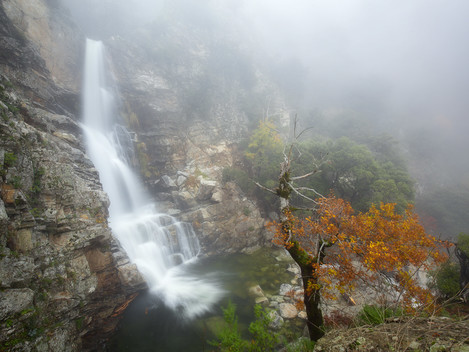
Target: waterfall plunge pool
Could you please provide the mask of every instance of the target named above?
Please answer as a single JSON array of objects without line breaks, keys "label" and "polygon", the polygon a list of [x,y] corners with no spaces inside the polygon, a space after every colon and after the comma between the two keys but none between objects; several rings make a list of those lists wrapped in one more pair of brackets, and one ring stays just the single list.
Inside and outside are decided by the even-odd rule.
[{"label": "waterfall plunge pool", "polygon": [[[226,307],[230,299],[236,306],[236,311],[241,332],[246,334],[250,322],[254,321],[254,312],[255,298],[249,294],[249,289],[257,285],[261,287],[267,297],[278,294],[281,283],[290,283],[295,276],[286,269],[294,262],[283,250],[268,248],[263,248],[250,255],[244,254],[231,254],[201,259],[186,269],[196,276],[215,275],[217,280],[226,292],[225,296],[210,312],[191,320],[185,320],[172,310],[167,308],[162,302],[158,303],[154,296],[147,292],[143,293],[132,302],[126,310],[113,338],[108,345],[108,351],[119,352],[182,352],[191,352],[212,351],[217,349],[208,344],[208,340],[214,340],[216,332],[224,326],[222,308]],[[296,333],[300,334],[304,324],[297,320],[298,325]]]}]

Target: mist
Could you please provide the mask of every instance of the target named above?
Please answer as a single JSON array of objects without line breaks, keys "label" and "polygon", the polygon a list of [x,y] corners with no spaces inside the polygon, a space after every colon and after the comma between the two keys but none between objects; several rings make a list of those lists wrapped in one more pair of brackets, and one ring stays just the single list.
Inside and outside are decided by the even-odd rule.
[{"label": "mist", "polygon": [[356,0],[344,1],[271,1],[261,0],[253,2],[245,2],[241,12],[246,19],[246,35],[253,31],[262,47],[265,59],[275,64],[284,64],[298,78],[296,94],[301,94],[296,101],[297,105],[319,110],[334,108],[350,109],[367,116],[369,124],[376,125],[400,138],[410,149],[417,144],[419,139],[426,144],[429,154],[424,160],[434,165],[428,171],[437,182],[426,182],[433,184],[461,183],[469,185],[469,162],[465,154],[469,147],[466,135],[469,130],[469,119],[467,115],[469,100],[466,96],[469,89],[469,46],[465,43],[469,37],[469,25],[466,18],[469,8],[469,2],[460,0],[443,1],[439,0],[389,1]]},{"label": "mist", "polygon": [[469,145],[467,134],[469,130],[469,100],[466,96],[469,89],[469,46],[467,42],[469,35],[469,3],[465,0],[413,0],[409,1],[343,0],[255,0],[208,0],[204,1],[188,0],[169,1],[159,0],[85,0],[78,2],[71,0],[62,0],[87,35],[104,40],[116,35],[125,35],[139,28],[164,21],[168,25],[182,23],[188,28],[196,28],[216,35],[217,40],[248,54],[252,64],[274,80],[286,97],[288,108],[297,112],[304,126],[313,126],[317,116],[339,111],[341,115],[354,114],[360,116],[364,130],[389,134],[399,140],[408,157],[409,167],[416,180],[421,209],[431,203],[424,198],[432,193],[461,194],[460,189],[469,189],[469,159],[466,155]]}]

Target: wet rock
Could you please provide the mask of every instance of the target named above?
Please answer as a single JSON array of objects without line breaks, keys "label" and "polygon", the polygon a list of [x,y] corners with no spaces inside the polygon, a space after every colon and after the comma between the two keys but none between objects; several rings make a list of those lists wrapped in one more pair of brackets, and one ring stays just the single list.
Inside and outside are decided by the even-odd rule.
[{"label": "wet rock", "polygon": [[118,267],[118,273],[120,282],[125,286],[130,287],[140,287],[142,288],[146,286],[146,283],[141,274],[134,263],[127,263],[129,264],[122,265]]},{"label": "wet rock", "polygon": [[279,306],[279,313],[281,317],[287,319],[291,319],[296,318],[298,314],[298,310],[297,309],[293,304],[287,303],[281,303]]},{"label": "wet rock", "polygon": [[284,322],[284,319],[280,316],[278,312],[274,310],[273,310],[268,313],[268,316],[271,321],[269,325],[270,328],[278,330],[279,329],[283,326]]},{"label": "wet rock", "polygon": [[256,297],[255,300],[255,304],[269,305],[269,301],[267,297],[263,296],[264,297]]},{"label": "wet rock", "polygon": [[250,287],[248,290],[249,294],[256,297],[265,297],[265,295],[262,289],[259,285],[257,285]]}]

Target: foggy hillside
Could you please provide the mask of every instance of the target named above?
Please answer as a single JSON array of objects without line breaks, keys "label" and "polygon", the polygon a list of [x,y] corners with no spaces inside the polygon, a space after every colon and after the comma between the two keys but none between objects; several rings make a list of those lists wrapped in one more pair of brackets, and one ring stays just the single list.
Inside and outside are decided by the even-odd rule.
[{"label": "foggy hillside", "polygon": [[[289,1],[245,1],[186,0],[170,1],[132,0],[86,0],[82,1],[62,0],[87,35],[105,41],[114,36],[136,35],[139,28],[159,24],[169,27],[178,25],[189,39],[194,36],[203,41],[206,34],[212,36],[233,50],[234,60],[242,53],[249,64],[239,66],[259,69],[280,87],[291,110],[297,112],[303,126],[313,126],[318,134],[344,135],[360,140],[360,133],[378,135],[385,133],[398,140],[406,153],[410,169],[417,182],[417,208],[435,233],[452,236],[469,228],[465,213],[469,207],[469,160],[466,155],[469,145],[466,135],[469,130],[468,108],[469,102],[465,95],[469,88],[469,71],[466,66],[469,61],[469,26],[466,16],[469,10],[469,2],[462,0],[437,0],[389,1],[377,2],[372,0],[322,1],[293,0]],[[351,134],[350,123],[361,126]],[[223,67],[226,62],[217,62],[214,66]],[[220,55],[220,61],[228,56]]]}]

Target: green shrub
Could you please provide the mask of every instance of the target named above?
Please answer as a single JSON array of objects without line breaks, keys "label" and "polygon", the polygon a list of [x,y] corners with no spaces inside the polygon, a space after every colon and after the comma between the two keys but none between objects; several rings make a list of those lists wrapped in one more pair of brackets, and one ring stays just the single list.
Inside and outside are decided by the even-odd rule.
[{"label": "green shrub", "polygon": [[397,316],[401,316],[405,313],[399,308],[382,307],[375,305],[365,305],[361,311],[358,315],[358,321],[359,325],[378,325],[384,323],[386,319]]},{"label": "green shrub", "polygon": [[457,247],[467,255],[465,256],[469,256],[469,234],[464,233],[460,233],[458,236],[457,243]]},{"label": "green shrub", "polygon": [[451,261],[447,261],[440,266],[437,271],[433,272],[432,275],[434,278],[434,285],[437,290],[446,298],[454,297],[458,293],[460,289],[459,282],[460,270],[459,265]]},{"label": "green shrub", "polygon": [[238,168],[227,167],[223,169],[222,176],[222,181],[226,183],[227,182],[233,182],[237,184],[245,194],[251,194],[253,191],[255,186],[254,184],[246,172]]},{"label": "green shrub", "polygon": [[275,351],[275,347],[279,344],[280,340],[279,334],[273,332],[269,330],[269,325],[271,322],[268,312],[263,309],[260,305],[256,305],[254,309],[256,320],[250,324],[249,331],[251,335],[251,339],[247,340],[243,339],[238,327],[238,320],[236,314],[236,306],[231,302],[229,302],[227,308],[223,308],[224,318],[227,325],[217,336],[217,341],[209,341],[210,345],[218,347],[220,351],[241,352],[258,352]]},{"label": "green shrub", "polygon": [[255,352],[274,351],[276,346],[279,342],[279,338],[278,334],[273,333],[268,329],[269,325],[272,321],[267,312],[259,305],[255,305],[254,311],[256,320],[250,324],[249,328],[249,332],[254,336],[249,347],[249,351]]},{"label": "green shrub", "polygon": [[8,153],[8,152],[4,154],[4,167],[7,168],[12,166],[16,163],[17,159],[17,156],[13,153]]},{"label": "green shrub", "polygon": [[246,350],[247,346],[247,342],[244,340],[242,338],[238,328],[238,319],[235,312],[237,307],[230,301],[226,308],[222,308],[225,322],[228,324],[217,336],[217,341],[209,341],[210,345],[218,347],[220,351],[241,352]]}]

